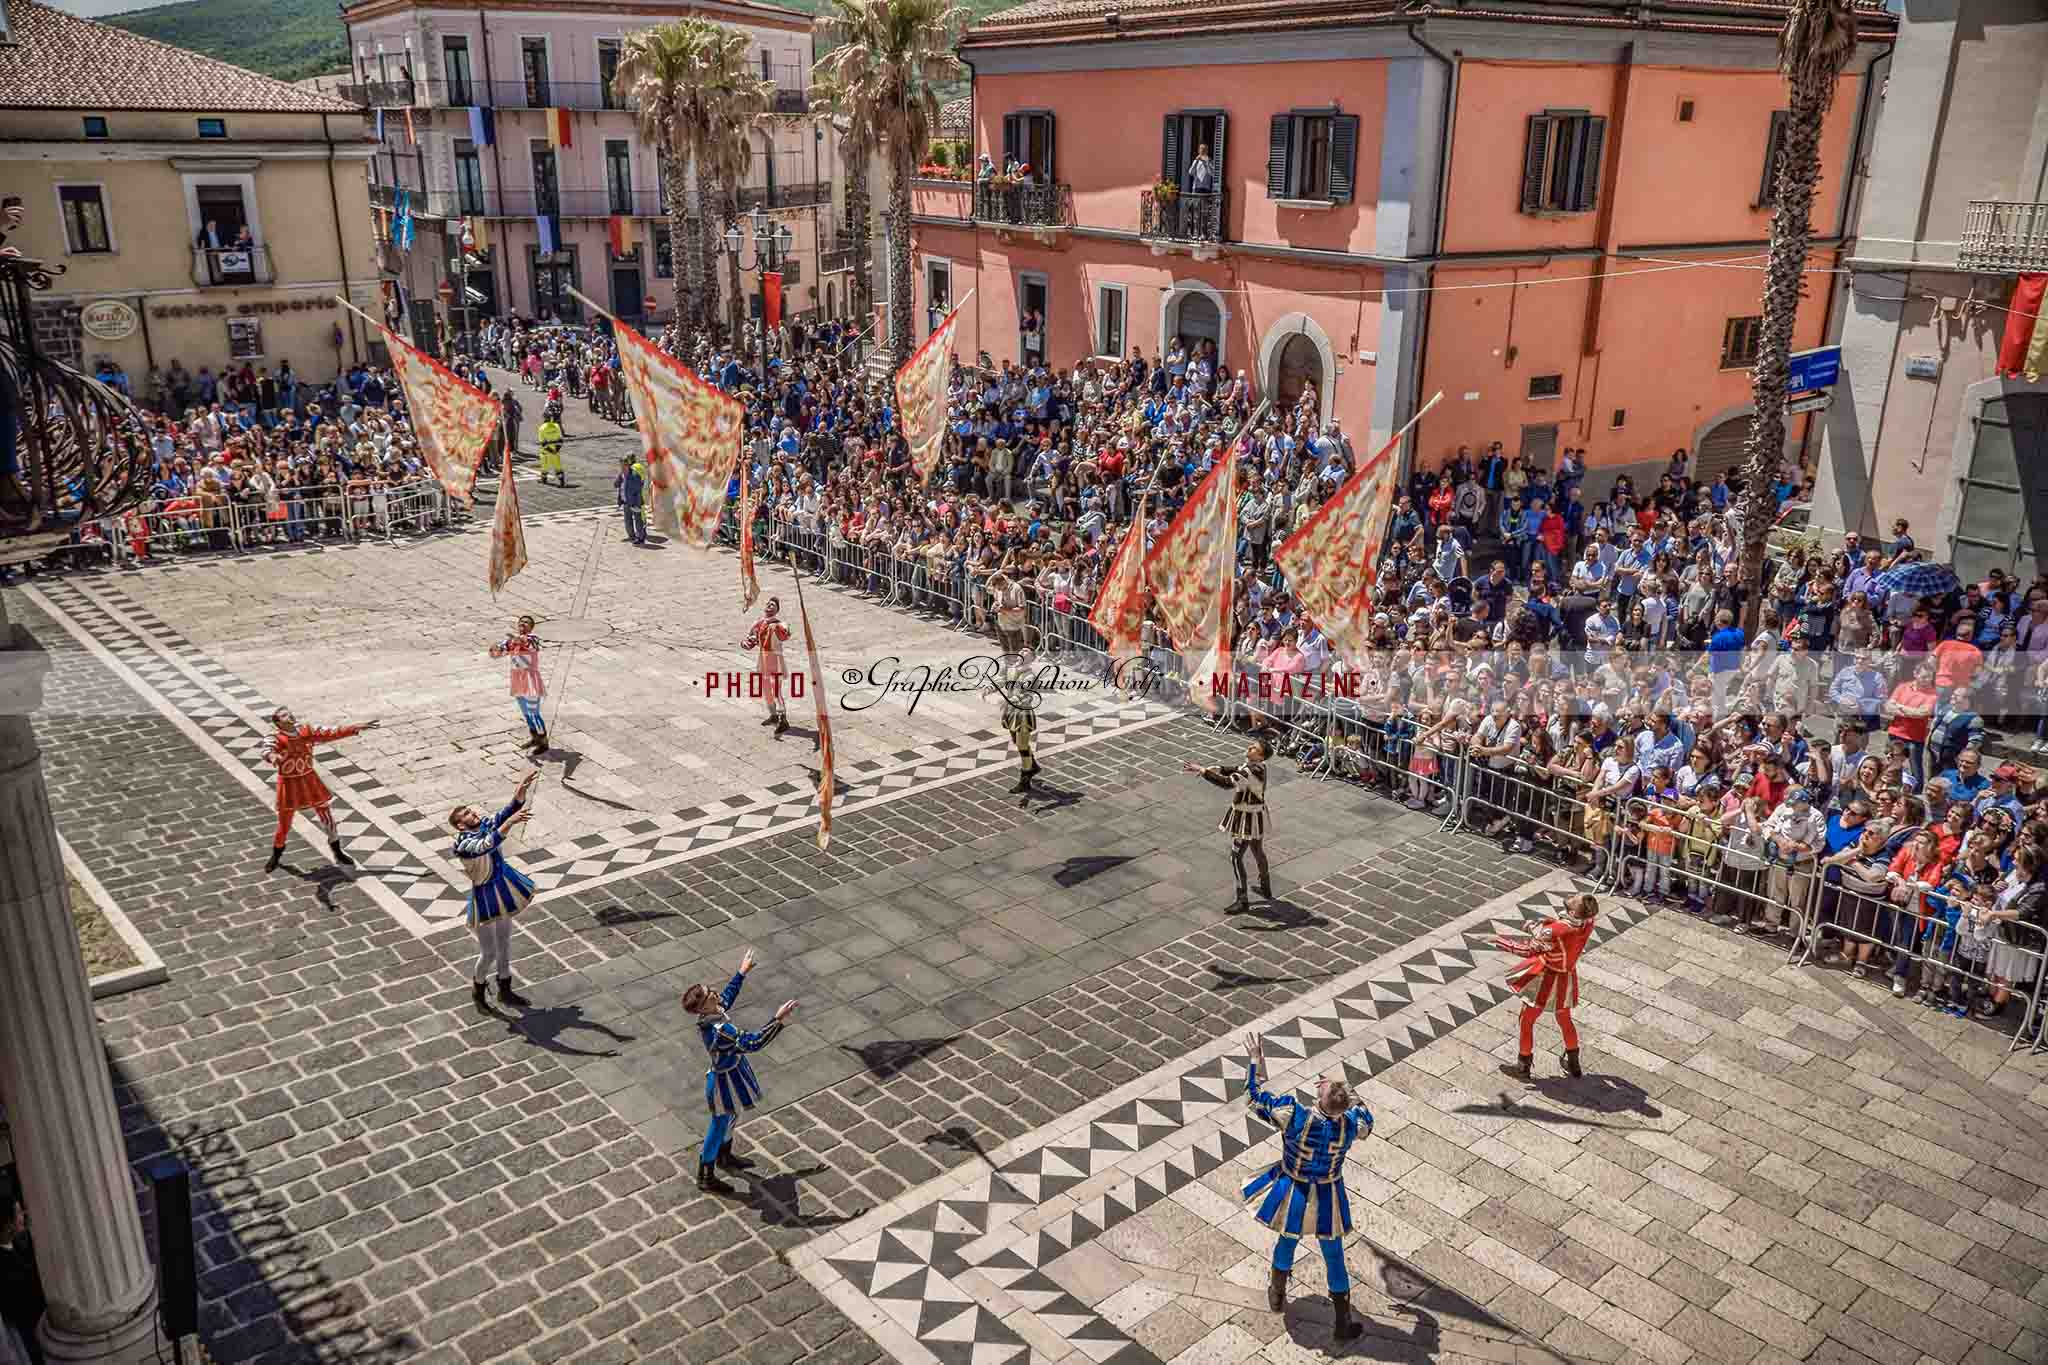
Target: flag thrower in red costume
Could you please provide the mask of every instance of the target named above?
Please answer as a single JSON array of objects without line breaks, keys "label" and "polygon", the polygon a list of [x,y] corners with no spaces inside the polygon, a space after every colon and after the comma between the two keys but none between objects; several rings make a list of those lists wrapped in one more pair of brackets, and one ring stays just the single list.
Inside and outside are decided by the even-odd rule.
[{"label": "flag thrower in red costume", "polygon": [[378,728],[376,719],[363,725],[328,728],[301,725],[289,709],[280,707],[271,716],[275,730],[265,760],[275,768],[277,825],[266,871],[278,868],[296,812],[307,809],[327,835],[335,862],[353,866],[353,860],[344,852],[331,808],[332,796],[312,764],[315,747]]},{"label": "flag thrower in red costume", "polygon": [[1532,1077],[1534,1027],[1539,1017],[1547,1011],[1555,1013],[1564,1045],[1562,1058],[1565,1075],[1580,1077],[1579,1042],[1571,1014],[1579,999],[1578,963],[1598,921],[1599,907],[1594,895],[1581,893],[1565,898],[1562,916],[1531,923],[1522,935],[1496,937],[1494,946],[1522,958],[1507,976],[1507,983],[1521,995],[1518,1060],[1501,1068],[1504,1073],[1528,1082]]},{"label": "flag thrower in red costume", "polygon": [[788,727],[783,685],[785,673],[782,645],[791,635],[790,627],[779,618],[780,603],[778,597],[770,596],[765,603],[763,615],[749,630],[743,642],[743,648],[756,651],[755,683],[766,704],[768,714],[761,723],[774,726],[777,739]]}]

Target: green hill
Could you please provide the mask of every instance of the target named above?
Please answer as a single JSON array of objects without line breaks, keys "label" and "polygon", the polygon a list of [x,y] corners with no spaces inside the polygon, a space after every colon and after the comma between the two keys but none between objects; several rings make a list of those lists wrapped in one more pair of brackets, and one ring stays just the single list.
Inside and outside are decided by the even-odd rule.
[{"label": "green hill", "polygon": [[344,32],[333,0],[187,0],[181,3],[105,17],[102,22],[287,81],[348,68],[349,64]]}]

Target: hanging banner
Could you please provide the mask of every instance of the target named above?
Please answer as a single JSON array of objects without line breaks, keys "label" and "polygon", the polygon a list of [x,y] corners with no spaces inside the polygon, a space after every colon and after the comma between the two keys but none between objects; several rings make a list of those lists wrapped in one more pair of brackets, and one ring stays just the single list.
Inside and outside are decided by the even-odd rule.
[{"label": "hanging banner", "polygon": [[1111,561],[1089,618],[1089,625],[1105,639],[1105,650],[1113,667],[1124,666],[1142,653],[1142,629],[1146,606],[1146,590],[1144,577],[1146,506],[1142,499],[1135,518]]},{"label": "hanging banner", "polygon": [[473,506],[478,467],[501,425],[502,409],[498,399],[482,391],[400,337],[393,326],[382,328],[393,368],[404,391],[413,428],[422,455],[447,494]]},{"label": "hanging banner", "polygon": [[1186,682],[1189,694],[1213,712],[1216,708],[1215,685],[1218,678],[1228,687],[1237,532],[1236,460],[1233,455],[1217,461],[1144,561],[1144,576],[1152,584],[1159,609],[1188,668]]},{"label": "hanging banner", "polygon": [[909,446],[914,467],[920,482],[928,481],[942,451],[947,415],[947,393],[954,336],[961,307],[956,306],[934,329],[926,341],[899,370],[894,381],[897,423]]},{"label": "hanging banner", "polygon": [[613,320],[619,372],[630,393],[642,442],[655,527],[700,549],[713,543],[735,463],[740,453],[744,422],[744,405],[701,379],[683,363],[662,351],[626,322]]}]

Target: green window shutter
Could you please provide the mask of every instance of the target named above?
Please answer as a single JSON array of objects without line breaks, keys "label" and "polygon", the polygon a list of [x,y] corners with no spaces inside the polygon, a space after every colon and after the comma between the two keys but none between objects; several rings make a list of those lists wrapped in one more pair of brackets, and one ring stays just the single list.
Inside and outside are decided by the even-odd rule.
[{"label": "green window shutter", "polygon": [[1161,180],[1175,184],[1179,182],[1181,168],[1180,135],[1181,117],[1177,114],[1169,114],[1163,118]]},{"label": "green window shutter", "polygon": [[1356,175],[1356,157],[1360,120],[1358,115],[1338,115],[1331,119],[1329,187],[1331,200],[1335,203],[1349,203],[1353,198]]},{"label": "green window shutter", "polygon": [[1556,119],[1546,115],[1534,115],[1529,118],[1525,152],[1524,173],[1521,186],[1520,211],[1527,214],[1542,212],[1544,203],[1543,194],[1544,169]]},{"label": "green window shutter", "polygon": [[1292,181],[1290,161],[1292,144],[1293,120],[1288,114],[1273,115],[1270,123],[1269,156],[1266,181],[1269,198],[1282,199],[1289,197]]},{"label": "green window shutter", "polygon": [[1571,206],[1575,211],[1590,211],[1597,203],[1604,158],[1604,141],[1607,120],[1603,117],[1583,118],[1584,135],[1580,142],[1580,158],[1576,180],[1577,188]]}]

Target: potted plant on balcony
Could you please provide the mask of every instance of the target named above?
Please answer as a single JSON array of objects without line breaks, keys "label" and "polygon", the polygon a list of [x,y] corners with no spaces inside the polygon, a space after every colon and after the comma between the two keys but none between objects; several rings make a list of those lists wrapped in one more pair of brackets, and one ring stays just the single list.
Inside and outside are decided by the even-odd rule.
[{"label": "potted plant on balcony", "polygon": [[1177,199],[1180,193],[1180,187],[1173,182],[1162,179],[1153,184],[1152,192],[1156,200],[1164,204],[1171,204]]}]

